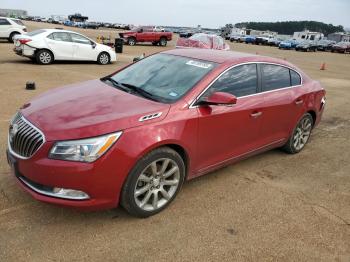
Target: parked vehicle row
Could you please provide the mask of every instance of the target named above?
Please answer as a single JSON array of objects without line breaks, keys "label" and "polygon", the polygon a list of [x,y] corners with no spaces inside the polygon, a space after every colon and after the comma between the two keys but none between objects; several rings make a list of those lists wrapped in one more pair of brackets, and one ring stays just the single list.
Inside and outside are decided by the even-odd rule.
[{"label": "parked vehicle row", "polygon": [[323,40],[314,41],[306,40],[302,41],[294,39],[283,39],[278,37],[266,36],[261,36],[241,35],[233,34],[229,37],[231,42],[237,42],[249,44],[276,46],[280,49],[294,49],[297,51],[303,51],[307,52],[312,51],[314,52],[319,51],[329,51],[334,52],[345,53],[350,52],[350,42],[342,42],[336,43],[335,41],[327,40],[323,39]]},{"label": "parked vehicle row", "polygon": [[116,61],[116,53],[112,48],[106,45],[100,44],[79,33],[66,30],[50,29],[40,29],[21,35],[16,35],[14,39],[14,52],[21,56],[27,57],[36,62],[45,65],[50,64],[57,60],[95,61],[100,64],[105,65],[110,63]]}]

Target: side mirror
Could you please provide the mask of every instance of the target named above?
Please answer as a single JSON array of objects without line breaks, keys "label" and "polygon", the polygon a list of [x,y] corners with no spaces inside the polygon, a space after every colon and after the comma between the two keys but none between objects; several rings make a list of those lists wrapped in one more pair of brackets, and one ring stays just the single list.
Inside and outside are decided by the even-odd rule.
[{"label": "side mirror", "polygon": [[95,42],[91,42],[91,45],[94,50],[96,47],[96,43]]},{"label": "side mirror", "polygon": [[201,100],[196,104],[199,105],[232,105],[236,104],[237,100],[237,97],[229,93],[223,92],[214,92],[205,99]]},{"label": "side mirror", "polygon": [[138,33],[142,33],[143,31],[142,27],[141,29],[138,30]]}]

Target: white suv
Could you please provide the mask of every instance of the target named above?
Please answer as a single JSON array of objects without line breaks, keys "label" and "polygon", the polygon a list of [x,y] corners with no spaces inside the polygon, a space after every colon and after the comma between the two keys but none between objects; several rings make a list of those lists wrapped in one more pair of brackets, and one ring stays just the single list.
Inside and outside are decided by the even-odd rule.
[{"label": "white suv", "polygon": [[9,42],[13,42],[15,34],[16,35],[23,34],[27,32],[27,30],[25,26],[22,22],[21,20],[17,19],[4,17],[0,17],[0,39],[8,39]]}]

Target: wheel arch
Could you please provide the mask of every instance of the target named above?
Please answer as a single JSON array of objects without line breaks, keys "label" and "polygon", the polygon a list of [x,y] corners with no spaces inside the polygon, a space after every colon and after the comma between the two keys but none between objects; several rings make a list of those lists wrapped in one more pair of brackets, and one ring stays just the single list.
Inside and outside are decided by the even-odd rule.
[{"label": "wheel arch", "polygon": [[317,119],[317,115],[315,111],[313,110],[308,110],[307,113],[308,113],[312,116],[313,122],[313,127],[315,124]]},{"label": "wheel arch", "polygon": [[139,158],[135,161],[134,165],[143,157],[153,151],[159,148],[166,147],[168,147],[172,149],[180,155],[184,162],[186,171],[185,177],[185,181],[188,176],[190,169],[191,163],[189,150],[183,145],[177,141],[169,140],[165,140],[167,141],[162,141],[147,148],[141,153]]},{"label": "wheel arch", "polygon": [[22,34],[18,31],[14,30],[15,31],[11,31],[9,35],[10,36],[14,34]]},{"label": "wheel arch", "polygon": [[37,48],[34,53],[36,56],[37,52],[38,52],[42,50],[45,50],[50,52],[53,56],[54,62],[56,59],[54,52],[48,48]]}]

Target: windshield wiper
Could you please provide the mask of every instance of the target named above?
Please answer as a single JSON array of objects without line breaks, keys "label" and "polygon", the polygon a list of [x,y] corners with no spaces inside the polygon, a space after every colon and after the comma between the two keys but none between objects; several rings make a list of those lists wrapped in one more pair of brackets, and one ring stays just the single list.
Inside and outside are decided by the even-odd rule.
[{"label": "windshield wiper", "polygon": [[130,93],[130,89],[123,86],[122,84],[115,80],[111,77],[107,76],[108,77],[101,78],[101,81],[108,81],[112,83],[114,87],[116,87],[128,93]]},{"label": "windshield wiper", "polygon": [[144,97],[158,102],[158,98],[157,100],[154,95],[151,93],[141,88],[131,84],[125,83],[118,83],[121,84],[123,86],[128,88],[134,92],[139,94]]},{"label": "windshield wiper", "polygon": [[154,101],[159,102],[159,100],[152,94],[147,91],[143,90],[143,89],[133,85],[125,83],[121,83],[115,80],[111,77],[108,76],[100,79],[103,81],[108,81],[112,83],[114,87],[116,87],[128,93],[132,93],[130,92],[136,93],[144,97]]}]

